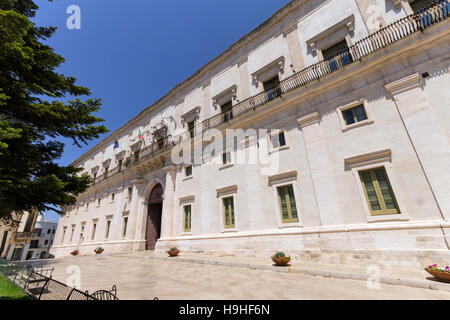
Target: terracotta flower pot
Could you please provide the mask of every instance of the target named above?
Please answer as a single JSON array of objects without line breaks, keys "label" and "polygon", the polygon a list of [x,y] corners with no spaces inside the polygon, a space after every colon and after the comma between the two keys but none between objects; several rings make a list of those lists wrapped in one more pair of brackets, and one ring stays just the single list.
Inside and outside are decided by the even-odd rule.
[{"label": "terracotta flower pot", "polygon": [[287,257],[281,258],[273,256],[272,259],[273,262],[278,266],[286,266],[288,265],[290,261],[290,257]]},{"label": "terracotta flower pot", "polygon": [[441,281],[450,283],[450,273],[448,272],[442,272],[430,270],[426,268],[425,267],[425,271],[432,275],[437,279]]},{"label": "terracotta flower pot", "polygon": [[167,251],[167,253],[168,253],[170,257],[174,257],[178,255],[180,251],[178,250],[176,251]]}]

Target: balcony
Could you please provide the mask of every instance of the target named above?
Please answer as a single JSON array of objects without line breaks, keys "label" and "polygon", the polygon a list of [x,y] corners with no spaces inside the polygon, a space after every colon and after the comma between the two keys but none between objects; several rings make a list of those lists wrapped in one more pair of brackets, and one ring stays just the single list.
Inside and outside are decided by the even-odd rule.
[{"label": "balcony", "polygon": [[11,243],[16,244],[26,244],[30,243],[32,238],[33,238],[33,232],[15,232],[12,237],[11,242]]},{"label": "balcony", "polygon": [[370,54],[388,46],[418,31],[422,31],[443,20],[447,19],[450,14],[450,5],[441,0],[438,5],[432,5],[427,8],[422,9],[411,15],[397,21],[358,41],[352,46],[339,52],[335,55],[329,58],[307,67],[302,70],[283,80],[275,87],[247,99],[233,106],[231,110],[221,113],[203,121],[202,125],[203,131],[219,126],[248,112],[266,104],[278,97],[282,95],[320,79]]}]

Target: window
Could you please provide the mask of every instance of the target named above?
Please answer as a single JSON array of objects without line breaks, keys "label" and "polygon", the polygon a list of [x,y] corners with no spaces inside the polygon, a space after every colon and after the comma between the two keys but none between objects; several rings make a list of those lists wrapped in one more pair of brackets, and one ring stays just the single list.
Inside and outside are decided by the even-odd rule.
[{"label": "window", "polygon": [[86,205],[86,210],[88,210],[89,206],[89,202],[87,202]]},{"label": "window", "polygon": [[114,202],[115,198],[115,193],[112,193],[111,196],[111,202]]},{"label": "window", "polygon": [[97,202],[97,206],[100,206],[101,204],[101,198],[98,198]]},{"label": "window", "polygon": [[349,48],[345,39],[341,41],[334,45],[322,50],[323,59],[326,60],[333,57],[334,56],[338,53]]},{"label": "window", "polygon": [[284,223],[293,223],[299,221],[297,213],[295,198],[292,184],[287,186],[283,186],[277,188],[282,221]]},{"label": "window", "polygon": [[194,120],[188,123],[188,131],[189,133],[191,138],[193,138],[195,133],[195,120]]},{"label": "window", "polygon": [[119,173],[121,170],[122,172],[123,159],[119,159],[118,162]]},{"label": "window", "polygon": [[224,224],[225,228],[234,228],[235,226],[234,207],[234,198],[232,197],[226,197],[228,198],[223,198],[224,216],[225,223]]},{"label": "window", "polygon": [[284,131],[282,131],[278,133],[271,136],[272,149],[278,149],[286,145],[285,135]]},{"label": "window", "polygon": [[231,100],[221,105],[221,110],[224,115],[224,122],[228,122],[227,121],[232,119],[233,117],[232,106],[232,102]]},{"label": "window", "polygon": [[359,174],[368,205],[371,213],[371,215],[399,214],[400,212],[390,183],[384,167],[382,167],[359,172]]},{"label": "window", "polygon": [[133,187],[128,187],[128,192],[127,196],[131,201],[132,195]]},{"label": "window", "polygon": [[429,6],[436,1],[426,0],[415,0],[410,3],[411,9],[414,11],[412,12],[416,12],[419,10]]},{"label": "window", "polygon": [[73,236],[75,228],[73,227],[72,227],[70,239],[70,243],[72,243],[73,239]]},{"label": "window", "polygon": [[109,237],[110,228],[111,224],[111,220],[107,220],[106,224],[105,239],[108,239]]},{"label": "window", "polygon": [[278,75],[277,76],[271,79],[264,82],[263,81],[263,85],[264,91],[266,91],[268,95],[268,100],[270,101],[275,98],[279,96],[281,96],[281,88],[279,87],[279,83],[280,83]]},{"label": "window", "polygon": [[48,229],[47,232],[47,234],[50,234],[51,233],[51,229]]},{"label": "window", "polygon": [[84,231],[85,229],[84,224],[81,228],[80,237],[80,243],[83,243],[84,239]]},{"label": "window", "polygon": [[63,233],[61,241],[62,245],[64,242],[66,233],[67,227],[64,227],[63,229]]},{"label": "window", "polygon": [[346,110],[341,111],[346,125],[350,125],[358,122],[363,121],[368,119],[367,115],[365,111],[364,105],[360,105]]},{"label": "window", "polygon": [[231,152],[229,151],[222,153],[222,161],[223,165],[226,165],[231,163]]},{"label": "window", "polygon": [[129,217],[124,217],[123,220],[122,235],[123,238],[126,237],[127,228],[128,218]]},{"label": "window", "polygon": [[93,225],[91,237],[91,240],[94,240],[95,238],[96,228],[97,224],[95,222]]},{"label": "window", "polygon": [[138,162],[139,158],[139,151],[136,151],[134,154],[134,161],[137,162]]},{"label": "window", "polygon": [[30,243],[30,248],[35,249],[33,248],[38,248],[39,242],[39,240],[32,240]]},{"label": "window", "polygon": [[184,206],[184,231],[187,232],[191,231],[191,205],[188,205]]},{"label": "window", "polygon": [[192,176],[192,165],[188,165],[190,166],[186,166],[185,169],[185,176],[188,177]]},{"label": "window", "polygon": [[47,245],[48,244],[48,240],[45,240],[44,245]]}]

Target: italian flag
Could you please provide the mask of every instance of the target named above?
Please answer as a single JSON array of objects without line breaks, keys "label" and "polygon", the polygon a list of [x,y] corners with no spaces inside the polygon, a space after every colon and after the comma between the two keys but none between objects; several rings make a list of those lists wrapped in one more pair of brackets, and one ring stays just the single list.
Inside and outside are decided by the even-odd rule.
[{"label": "italian flag", "polygon": [[144,138],[140,129],[139,130],[139,136],[138,134],[139,139],[144,140]]}]

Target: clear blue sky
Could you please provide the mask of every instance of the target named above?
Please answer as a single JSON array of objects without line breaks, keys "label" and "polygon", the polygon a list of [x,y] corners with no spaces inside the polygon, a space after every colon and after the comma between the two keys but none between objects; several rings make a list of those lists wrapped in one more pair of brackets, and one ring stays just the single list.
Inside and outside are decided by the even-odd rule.
[{"label": "clear blue sky", "polygon": [[[104,124],[112,132],[164,95],[173,87],[191,75],[246,34],[258,26],[286,4],[289,0],[175,0],[169,1],[153,0],[55,0],[51,3],[47,0],[34,0],[40,8],[34,20],[37,25],[58,27],[56,33],[47,43],[67,60],[58,71],[64,74],[78,79],[78,84],[88,87],[91,91],[93,97],[101,98],[103,105],[98,115],[105,120]],[[108,134],[82,148],[78,148],[67,141],[65,151],[60,163],[66,165],[84,153]],[[66,26],[66,21],[69,16],[66,12],[67,7],[74,4],[81,8],[81,30],[69,30]],[[49,213],[46,218],[57,221],[57,215]]]}]

